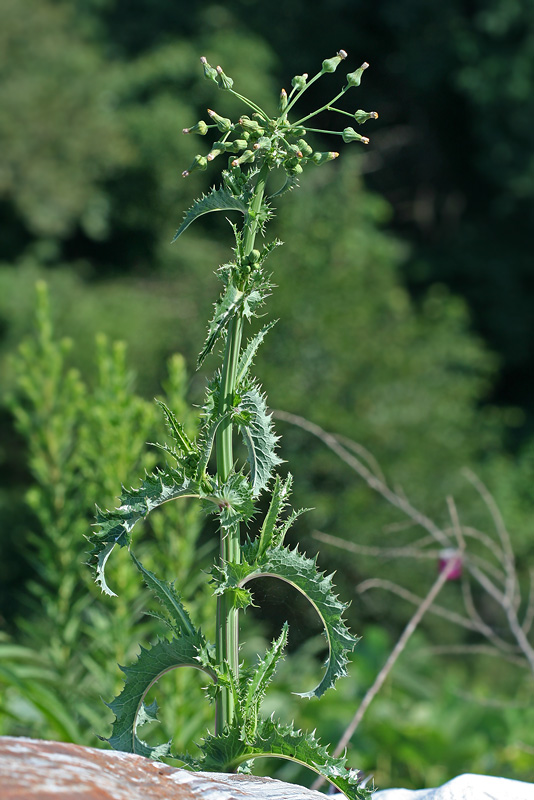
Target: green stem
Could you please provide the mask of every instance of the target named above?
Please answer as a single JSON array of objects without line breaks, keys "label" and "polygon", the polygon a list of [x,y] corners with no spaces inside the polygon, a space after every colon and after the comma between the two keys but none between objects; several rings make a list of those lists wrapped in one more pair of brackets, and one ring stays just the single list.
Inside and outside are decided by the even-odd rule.
[{"label": "green stem", "polygon": [[298,92],[292,100],[288,102],[288,104],[285,109],[283,116],[287,116],[287,114],[291,109],[295,105],[306,90],[316,81],[324,74],[321,70],[306,83],[304,87],[300,90]]},{"label": "green stem", "polygon": [[347,116],[353,119],[355,119],[355,114],[344,110],[329,106],[324,110],[329,111],[331,111],[339,113]]},{"label": "green stem", "polygon": [[[221,668],[226,661],[237,679],[239,668],[239,630],[238,609],[234,607],[231,596],[224,594],[217,599],[217,616],[216,659]],[[221,381],[219,408],[219,415],[228,414],[231,410],[236,389],[237,370],[240,352],[243,326],[242,314],[238,314],[231,321],[227,335]],[[245,220],[243,244],[243,250],[245,257],[253,250],[258,226],[258,214],[261,209],[269,167],[265,163],[260,171]],[[220,424],[216,439],[217,471],[219,482],[224,483],[228,478],[234,465],[233,452],[233,427],[230,417]],[[224,532],[221,529],[220,557],[222,561],[241,562],[240,531],[238,523]],[[231,723],[234,715],[234,702],[230,690],[222,689],[216,706],[216,733],[221,733],[225,726]]]},{"label": "green stem", "polygon": [[251,108],[260,114],[266,120],[270,119],[264,110],[258,105],[244,96],[238,93],[234,89],[229,89],[228,91]]},{"label": "green stem", "polygon": [[349,87],[345,86],[330,102],[326,104],[322,107],[293,123],[295,126],[302,125],[304,122],[326,110],[330,110],[331,105],[339,99],[345,94]]},{"label": "green stem", "polygon": [[310,128],[306,127],[306,131],[308,132],[312,132],[325,134],[334,135],[343,135],[342,132],[320,129]]}]

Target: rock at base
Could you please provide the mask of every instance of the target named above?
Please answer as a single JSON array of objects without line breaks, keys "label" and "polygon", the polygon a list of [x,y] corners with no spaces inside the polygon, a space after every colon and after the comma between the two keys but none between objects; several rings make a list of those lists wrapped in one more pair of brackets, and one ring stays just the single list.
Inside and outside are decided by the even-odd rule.
[{"label": "rock at base", "polygon": [[324,794],[269,778],[231,774],[192,772],[177,768],[136,755],[57,742],[0,736],[0,797],[4,800],[209,800],[301,800],[324,800]]}]

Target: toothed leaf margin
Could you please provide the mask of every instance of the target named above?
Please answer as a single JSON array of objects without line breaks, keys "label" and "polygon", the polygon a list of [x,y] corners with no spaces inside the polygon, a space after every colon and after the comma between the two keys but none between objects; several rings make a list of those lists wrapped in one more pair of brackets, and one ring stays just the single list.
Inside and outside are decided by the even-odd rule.
[{"label": "toothed leaf margin", "polygon": [[329,647],[329,653],[324,674],[318,685],[310,691],[296,694],[305,698],[321,697],[327,689],[332,688],[338,678],[346,676],[347,654],[353,650],[359,640],[349,632],[342,616],[347,607],[333,592],[332,576],[317,571],[316,559],[311,559],[298,551],[283,547],[268,548],[257,560],[248,561],[247,554],[254,555],[255,545],[249,545],[244,547],[244,559],[240,564],[227,562],[212,571],[216,595],[235,588],[243,588],[246,583],[256,577],[269,575],[281,579],[300,591],[312,604],[322,620]]}]

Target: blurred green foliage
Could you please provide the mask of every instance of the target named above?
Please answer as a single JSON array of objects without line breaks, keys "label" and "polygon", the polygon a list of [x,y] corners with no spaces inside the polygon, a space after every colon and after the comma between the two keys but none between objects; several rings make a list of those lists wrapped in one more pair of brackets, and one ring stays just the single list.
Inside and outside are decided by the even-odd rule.
[{"label": "blurred green foliage", "polygon": [[[532,128],[530,122],[533,25],[529,5],[505,0],[433,6],[413,0],[371,6],[358,0],[318,1],[312,14],[302,0],[291,0],[277,10],[242,0],[204,6],[141,0],[6,0],[0,6],[0,376],[2,387],[0,463],[1,487],[0,641],[1,730],[92,743],[106,713],[97,697],[116,693],[114,661],[131,658],[135,641],[156,635],[156,623],[144,620],[130,565],[119,565],[120,601],[109,604],[97,595],[83,566],[84,539],[96,498],[111,505],[116,486],[154,458],[143,442],[163,436],[151,398],[167,379],[167,397],[182,420],[186,390],[193,403],[201,397],[203,374],[186,377],[182,360],[166,361],[178,352],[193,366],[215,295],[214,269],[226,258],[230,232],[224,219],[189,232],[174,249],[168,244],[192,195],[208,188],[213,176],[195,173],[184,188],[180,175],[204,140],[180,135],[210,107],[232,113],[202,77],[198,56],[223,65],[245,91],[270,108],[291,76],[317,67],[325,49],[344,47],[372,63],[362,86],[362,107],[378,108],[381,124],[364,156],[342,158],[308,178],[299,190],[282,199],[274,232],[287,243],[273,256],[275,325],[257,362],[272,406],[298,413],[362,443],[421,508],[439,519],[446,515],[445,496],[452,493],[471,524],[488,524],[458,471],[466,463],[486,478],[512,530],[522,579],[534,557],[529,521],[534,460],[527,436],[534,414],[532,386]],[[529,779],[530,721],[521,709],[484,706],[498,679],[482,660],[472,669],[452,661],[446,671],[421,653],[428,643],[463,641],[462,634],[434,620],[422,632],[371,709],[354,742],[354,762],[375,772],[379,785],[429,786],[468,769]],[[316,441],[280,422],[284,457],[295,476],[295,503],[316,509],[300,521],[297,536],[310,554],[316,528],[363,543],[401,543],[396,517]],[[314,704],[294,708],[299,723],[335,741],[398,633],[408,613],[401,603],[353,603],[351,623],[364,636],[351,673],[315,719]],[[211,543],[192,510],[183,517],[170,505],[147,532],[145,561],[170,560],[181,586],[189,586],[197,620],[208,604],[204,585],[197,583],[196,543]],[[292,627],[292,654],[281,683],[314,672],[320,642],[298,652],[299,643],[314,626],[313,613],[305,608]],[[337,584],[349,600],[355,583],[378,570],[375,562],[323,549],[322,565],[338,569]],[[209,720],[199,702],[180,710],[170,701],[167,728],[183,748]],[[275,607],[269,594],[264,627],[249,615],[243,623],[271,637],[286,610]],[[46,278],[52,299],[50,317],[42,304],[35,338],[34,284]],[[415,587],[431,580],[427,567],[412,565],[409,579]],[[498,676],[506,690],[513,696],[514,672],[504,666]],[[124,340],[138,379],[134,391],[121,344]],[[386,565],[392,580],[408,569],[405,562]],[[84,698],[67,718],[75,686]],[[174,678],[191,694],[185,673]]]},{"label": "blurred green foliage", "polygon": [[[117,690],[117,671],[112,665],[130,660],[137,649],[137,636],[151,637],[163,631],[160,621],[141,622],[148,596],[141,590],[128,558],[118,559],[112,576],[120,596],[112,603],[101,597],[85,565],[88,547],[85,537],[93,520],[96,499],[113,504],[117,480],[126,483],[133,472],[155,468],[156,456],[146,448],[145,441],[164,440],[165,433],[156,405],[135,394],[122,343],[111,344],[100,334],[96,344],[97,379],[90,389],[77,370],[66,365],[66,355],[73,342],[53,336],[45,284],[39,283],[35,336],[24,340],[13,362],[15,386],[10,402],[17,430],[27,445],[28,467],[32,480],[24,499],[31,513],[24,537],[12,545],[31,570],[17,615],[9,627],[17,632],[0,640],[0,680],[4,693],[0,716],[0,731],[97,744],[104,717],[110,717],[100,700]],[[205,626],[210,624],[207,581],[200,570],[206,549],[200,541],[202,522],[194,507],[178,508],[170,503],[144,532],[151,545],[142,552],[151,569],[172,569]],[[189,740],[191,724],[195,732],[210,720],[202,704],[194,705],[195,677],[188,676],[181,689],[193,700],[186,710],[177,712],[178,693],[171,692],[171,706],[165,718],[172,728],[179,725],[177,735],[182,746]],[[192,432],[196,421],[186,407],[184,394],[187,383],[183,359],[176,355],[170,362],[164,397]],[[178,725],[185,712],[188,724]]]}]

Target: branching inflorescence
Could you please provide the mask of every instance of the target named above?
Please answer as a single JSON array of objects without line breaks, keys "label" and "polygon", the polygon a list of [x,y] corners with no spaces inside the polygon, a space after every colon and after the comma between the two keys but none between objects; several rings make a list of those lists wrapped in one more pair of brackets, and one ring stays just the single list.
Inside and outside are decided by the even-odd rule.
[{"label": "branching inflorescence", "polygon": [[[171,755],[171,742],[153,748],[138,737],[137,730],[145,722],[155,719],[157,707],[143,703],[148,691],[165,672],[183,665],[203,670],[211,681],[205,693],[216,705],[216,730],[201,743],[201,757],[179,756],[191,768],[221,771],[243,770],[258,756],[276,756],[303,763],[327,779],[350,798],[364,798],[368,792],[358,785],[357,771],[346,768],[345,758],[332,757],[313,735],[260,716],[260,704],[287,642],[288,626],[256,666],[244,668],[239,661],[238,614],[253,601],[248,584],[256,576],[276,576],[308,597],[323,621],[329,652],[324,674],[318,685],[302,697],[319,697],[346,673],[347,658],[358,640],[348,631],[342,616],[346,607],[333,592],[332,577],[318,571],[316,561],[285,545],[285,535],[301,512],[289,509],[292,477],[275,474],[281,461],[276,452],[277,440],[263,390],[250,372],[258,348],[274,323],[268,323],[243,344],[243,325],[257,315],[273,287],[263,264],[279,240],[255,249],[256,233],[263,233],[271,214],[271,200],[292,188],[307,165],[320,165],[338,157],[338,152],[314,152],[305,137],[308,132],[322,132],[306,124],[319,112],[330,111],[349,116],[358,124],[377,117],[376,112],[349,112],[334,106],[351,87],[359,86],[366,63],[346,77],[346,84],[328,105],[291,123],[288,116],[301,96],[320,76],[334,72],[347,55],[343,50],[323,62],[321,70],[309,81],[307,74],[294,77],[289,95],[282,89],[277,116],[271,119],[261,107],[233,90],[233,80],[201,58],[205,76],[223,90],[237,97],[251,113],[234,122],[209,109],[210,124],[202,121],[183,132],[206,135],[211,128],[222,134],[206,156],[197,155],[184,177],[224,154],[230,157],[219,187],[200,197],[186,213],[175,239],[199,216],[214,211],[241,212],[243,227],[234,226],[235,244],[233,259],[218,269],[223,285],[198,362],[199,367],[222,340],[222,365],[208,384],[198,437],[192,441],[171,410],[161,403],[172,443],[158,446],[166,453],[167,465],[144,477],[137,489],[123,489],[118,509],[97,513],[97,526],[90,539],[97,582],[105,593],[113,595],[104,575],[107,561],[115,546],[130,548],[133,526],[161,504],[181,497],[198,498],[206,512],[217,515],[221,533],[220,557],[210,573],[217,601],[216,642],[211,646],[191,620],[172,582],[157,579],[131,552],[133,562],[161,606],[171,636],[141,651],[134,666],[123,668],[126,685],[110,706],[116,717],[109,742],[114,748],[155,758]],[[267,185],[271,174],[282,171],[286,179],[281,189],[267,197]],[[242,437],[247,453],[246,463],[239,465],[233,450],[235,433]],[[351,127],[335,133],[345,141],[369,142]],[[266,492],[271,497],[264,518],[258,521],[257,499]],[[214,452],[216,469],[210,468]]]}]

